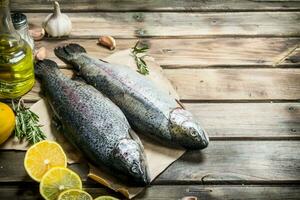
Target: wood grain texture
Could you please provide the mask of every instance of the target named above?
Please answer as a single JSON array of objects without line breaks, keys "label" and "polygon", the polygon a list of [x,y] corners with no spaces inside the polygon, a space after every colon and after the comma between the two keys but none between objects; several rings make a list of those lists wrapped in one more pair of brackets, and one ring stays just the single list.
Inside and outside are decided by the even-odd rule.
[{"label": "wood grain texture", "polygon": [[[300,100],[300,69],[286,69],[278,68],[274,69],[262,68],[248,69],[250,68],[240,69],[229,68],[227,69],[165,69],[164,72],[166,76],[171,82],[182,100],[220,100],[218,101],[227,100]],[[29,101],[36,101],[40,99],[39,92],[41,91],[39,82],[34,86],[33,90],[24,96],[24,100]],[[70,76],[74,73],[71,70],[65,69],[63,71]]]},{"label": "wood grain texture", "polygon": [[[197,121],[207,132],[209,134],[210,140],[256,140],[281,140],[300,139],[300,103],[238,103],[181,103],[187,110],[191,112]],[[26,104],[31,107],[35,102],[31,102]]]},{"label": "wood grain texture", "polygon": [[[73,23],[73,28],[70,37],[98,37],[101,35],[110,35],[119,38],[154,37],[188,37],[211,36],[237,36],[241,35],[246,36],[300,36],[300,26],[298,26],[300,17],[300,12],[255,12],[219,13],[192,13],[182,12],[178,13],[164,12],[153,12],[149,13],[145,12],[95,12],[93,13],[68,13]],[[39,26],[47,15],[46,13],[28,13],[28,18],[30,22]]]},{"label": "wood grain texture", "polygon": [[[198,67],[231,66],[229,67],[251,66],[257,67],[261,66],[266,67],[283,66],[287,67],[300,65],[300,59],[296,59],[295,55],[291,53],[300,43],[300,38],[221,38],[186,39],[143,39],[141,41],[150,47],[148,54],[156,59],[157,62],[165,68]],[[104,58],[110,55],[116,51],[132,48],[136,42],[136,39],[116,39],[117,47],[115,51],[110,51],[105,48],[98,46],[96,39],[72,39],[68,40],[45,40],[36,42],[36,48],[46,47],[48,52],[48,58],[57,61],[62,67],[66,67],[61,60],[54,55],[53,50],[56,47],[68,43],[77,43],[83,46],[91,56],[98,58]],[[288,59],[292,62],[283,61]]]},{"label": "wood grain texture", "polygon": [[[227,139],[234,140],[277,140],[300,139],[300,103],[183,103],[184,107],[192,113],[197,121],[207,132],[209,134],[210,140],[223,140]],[[30,106],[35,103],[26,103]]]},{"label": "wood grain texture", "polygon": [[197,197],[199,200],[204,199],[208,200],[225,199],[239,199],[243,200],[266,199],[278,200],[287,199],[297,199],[300,195],[300,187],[298,186],[242,186],[213,186],[189,185],[187,186],[152,186],[140,195],[138,195],[136,199],[162,200],[171,199],[181,199],[188,196]]},{"label": "wood grain texture", "polygon": [[[239,199],[243,200],[266,199],[279,200],[286,199],[284,200],[297,199],[300,195],[300,186],[287,186],[283,185],[275,186],[260,186],[256,185],[244,186],[236,186],[220,185],[214,186],[192,185],[176,186],[154,185],[149,187],[143,192],[134,199],[153,200],[178,200],[188,196],[198,197],[196,198],[201,199],[211,200],[220,199]],[[14,197],[22,195],[22,199],[31,200],[43,199],[39,195],[38,188],[38,184],[26,186],[17,185],[9,186],[1,186],[0,191],[0,197],[4,199],[14,199]],[[116,197],[122,198],[121,196],[103,188],[93,187],[85,187],[84,190],[91,194],[94,198],[103,195],[112,195]]]},{"label": "wood grain texture", "polygon": [[212,140],[217,139],[226,138],[235,139],[233,138],[251,139],[255,138],[256,139],[281,139],[296,138],[300,139],[300,103],[183,103],[187,110],[191,111],[198,121],[206,130]]},{"label": "wood grain texture", "polygon": [[[224,184],[234,183],[238,184],[263,183],[300,183],[300,141],[211,141],[209,147],[202,151],[194,151],[188,152],[171,166],[154,181],[154,184],[174,184],[178,183],[183,184],[188,183],[219,184],[226,183]],[[13,152],[9,151],[5,152],[0,152],[0,182],[16,182],[20,181],[29,182],[33,182],[26,173],[23,166],[24,152]],[[79,173],[83,180],[86,180],[87,166],[83,164],[71,166],[73,170]]]},{"label": "wood grain texture", "polygon": [[[300,2],[298,1],[262,0],[258,1],[244,0],[235,1],[237,0],[211,0],[207,1],[199,0],[163,0],[165,1],[157,0],[149,0],[145,1],[131,0],[61,0],[60,3],[64,10],[75,11],[87,11],[91,10],[98,11],[136,11],[140,10],[147,11],[237,11],[260,10],[300,10]],[[51,6],[51,2],[47,0],[41,0],[37,1],[33,0],[11,0],[12,4],[12,9],[22,11],[48,11]]]},{"label": "wood grain texture", "polygon": [[164,71],[166,75],[178,92],[181,98],[181,99],[200,100],[266,100],[270,99],[291,100],[296,100],[300,99],[300,69],[236,69],[230,68],[228,69],[169,69]]},{"label": "wood grain texture", "polygon": [[274,182],[280,183],[281,182],[294,182],[299,183],[300,177],[300,156],[299,152],[300,148],[300,141],[213,141],[208,148],[201,152],[197,151],[187,153],[165,171],[156,181],[168,183],[175,182],[182,183],[192,181],[208,184],[224,183],[228,184],[233,183],[238,183],[261,182],[261,183]]}]

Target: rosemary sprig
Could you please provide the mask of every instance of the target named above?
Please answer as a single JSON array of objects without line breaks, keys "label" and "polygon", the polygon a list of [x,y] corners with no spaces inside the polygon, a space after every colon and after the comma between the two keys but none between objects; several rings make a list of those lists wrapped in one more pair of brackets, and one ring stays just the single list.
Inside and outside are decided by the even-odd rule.
[{"label": "rosemary sprig", "polygon": [[39,117],[33,112],[28,108],[25,105],[23,100],[19,100],[19,101],[16,106],[13,100],[12,103],[13,109],[14,111],[16,116],[15,137],[19,139],[20,140],[26,139],[30,144],[33,144],[45,139],[47,138],[41,129],[41,125],[39,125]]},{"label": "rosemary sprig", "polygon": [[[147,55],[145,55],[145,54],[149,48],[148,46],[144,44],[143,46],[140,45],[140,41],[138,41],[132,49],[132,53],[134,58],[137,65],[138,70],[137,71],[142,74],[144,75],[148,75],[149,74],[149,70],[147,65],[144,59]],[[141,54],[143,55],[140,55]]]}]

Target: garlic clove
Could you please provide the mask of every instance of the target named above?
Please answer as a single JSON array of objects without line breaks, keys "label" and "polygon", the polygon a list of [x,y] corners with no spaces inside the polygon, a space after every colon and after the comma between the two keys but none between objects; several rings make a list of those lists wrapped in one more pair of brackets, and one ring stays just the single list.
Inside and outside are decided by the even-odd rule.
[{"label": "garlic clove", "polygon": [[34,40],[37,41],[42,40],[45,35],[45,30],[41,27],[36,26],[32,25],[31,27],[30,25],[29,32],[29,33]]},{"label": "garlic clove", "polygon": [[115,39],[111,36],[101,36],[98,40],[98,44],[102,45],[102,46],[106,47],[111,50],[114,50],[116,47],[116,43]]},{"label": "garlic clove", "polygon": [[38,60],[44,60],[47,56],[47,51],[45,47],[43,47],[39,48],[37,51],[36,49],[35,55],[35,59]]}]

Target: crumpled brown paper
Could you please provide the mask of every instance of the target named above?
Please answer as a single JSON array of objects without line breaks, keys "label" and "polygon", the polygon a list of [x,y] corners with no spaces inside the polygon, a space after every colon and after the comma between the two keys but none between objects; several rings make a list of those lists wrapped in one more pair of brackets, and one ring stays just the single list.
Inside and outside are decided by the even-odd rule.
[{"label": "crumpled brown paper", "polygon": [[[144,147],[149,170],[149,174],[151,181],[153,180],[171,164],[184,154],[185,150],[181,149],[176,149],[164,146],[144,136],[146,134],[138,134]],[[67,155],[69,163],[79,162],[80,158],[80,154],[65,140],[61,133],[58,133],[56,129],[51,122],[52,122],[51,110],[45,100],[42,99],[32,106],[31,110],[35,112],[40,118],[40,122],[43,126],[42,129],[47,136],[47,139],[56,141],[61,144]],[[113,190],[121,193],[128,198],[132,198],[142,191],[144,187],[129,187],[123,184],[115,178],[103,172],[90,164],[90,170],[88,177],[112,189]],[[179,99],[177,94],[170,82],[166,79],[160,66],[155,62],[153,58],[147,57],[146,61],[149,68],[150,74],[145,77],[150,79],[161,88],[164,88],[175,100]],[[123,50],[125,51],[120,51],[113,54],[104,60],[108,62],[121,64],[129,66],[136,70],[136,64],[129,50]],[[3,145],[0,148],[9,150],[24,150],[28,149],[28,145],[26,142],[20,143],[13,138],[12,138]]]}]

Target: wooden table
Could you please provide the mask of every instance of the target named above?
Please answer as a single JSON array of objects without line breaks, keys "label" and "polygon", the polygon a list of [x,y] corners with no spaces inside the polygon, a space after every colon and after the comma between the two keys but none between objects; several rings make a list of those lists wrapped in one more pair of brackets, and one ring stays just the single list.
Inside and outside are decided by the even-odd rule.
[{"label": "wooden table", "polygon": [[[158,0],[139,1],[135,0],[126,1],[96,0],[61,0],[61,6],[73,20],[73,30],[70,38],[61,40],[47,39],[36,43],[37,47],[45,46],[49,51],[49,57],[57,61],[52,51],[53,47],[64,42],[75,42],[84,45],[89,53],[101,58],[113,53],[96,45],[97,39],[100,35],[111,35],[117,39],[117,50],[131,48],[138,38],[151,47],[149,53],[163,66],[166,76],[171,80],[178,92],[183,103],[199,120],[207,130],[211,139],[210,147],[202,151],[188,152],[157,178],[145,192],[136,199],[180,199],[185,196],[195,196],[201,199],[300,199],[300,47],[300,0],[291,1],[211,0],[206,1]],[[5,151],[0,153],[0,199],[39,199],[38,186],[26,174],[23,167],[24,152]],[[27,13],[30,23],[40,25],[50,8],[48,0],[12,0],[12,9]],[[85,188],[95,196],[102,194],[115,194],[96,183],[86,178],[88,167],[82,164],[69,166],[79,173],[84,181]],[[24,97],[29,105],[39,100],[40,87],[37,83],[33,90]],[[61,67],[68,73],[69,68],[59,61]]]}]

